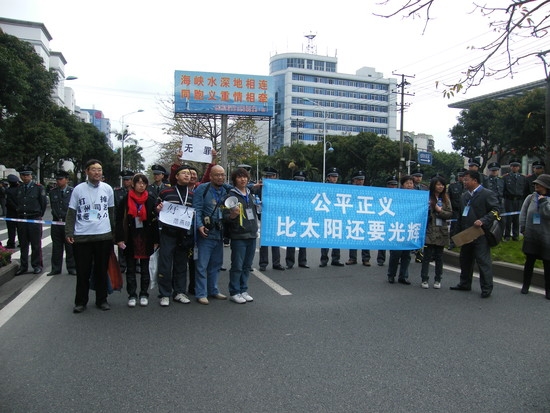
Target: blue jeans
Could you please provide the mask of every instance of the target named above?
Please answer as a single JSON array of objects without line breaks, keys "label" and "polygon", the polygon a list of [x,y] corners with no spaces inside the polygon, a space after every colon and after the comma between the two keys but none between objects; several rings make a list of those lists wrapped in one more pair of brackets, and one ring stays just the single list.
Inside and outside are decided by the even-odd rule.
[{"label": "blue jeans", "polygon": [[411,250],[390,250],[390,255],[388,271],[388,277],[395,277],[397,272],[398,265],[400,264],[399,279],[408,279],[408,269],[411,259]]},{"label": "blue jeans", "polygon": [[248,281],[255,253],[256,245],[256,238],[251,238],[247,239],[231,239],[231,262],[229,288],[229,292],[231,296],[245,292],[248,290]]},{"label": "blue jeans", "polygon": [[198,250],[198,258],[195,262],[195,297],[198,298],[206,297],[208,295],[215,295],[219,293],[217,284],[220,270],[223,264],[223,243],[222,239],[212,239],[199,237],[196,241],[196,245]]}]

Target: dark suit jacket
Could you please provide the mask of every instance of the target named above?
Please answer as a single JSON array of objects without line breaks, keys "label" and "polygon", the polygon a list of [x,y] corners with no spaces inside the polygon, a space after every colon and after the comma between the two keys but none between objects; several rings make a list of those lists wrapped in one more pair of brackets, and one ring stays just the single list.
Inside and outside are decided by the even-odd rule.
[{"label": "dark suit jacket", "polygon": [[[478,188],[473,197],[467,191],[462,195],[460,213],[458,219],[458,225],[459,231],[465,230],[473,225],[475,221],[479,219],[484,223],[482,228],[486,229],[490,228],[492,222],[495,218],[495,214],[493,212],[500,214],[500,206],[496,194],[492,191],[483,187]],[[470,207],[467,216],[463,216],[463,213],[468,203]]]}]

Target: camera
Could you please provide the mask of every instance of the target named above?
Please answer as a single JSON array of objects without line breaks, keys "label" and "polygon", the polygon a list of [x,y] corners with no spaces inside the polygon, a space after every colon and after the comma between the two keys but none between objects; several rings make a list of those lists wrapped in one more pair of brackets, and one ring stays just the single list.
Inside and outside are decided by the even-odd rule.
[{"label": "camera", "polygon": [[211,219],[209,216],[205,216],[203,220],[205,228],[209,229],[207,230],[212,230],[214,227],[213,222],[212,224]]}]

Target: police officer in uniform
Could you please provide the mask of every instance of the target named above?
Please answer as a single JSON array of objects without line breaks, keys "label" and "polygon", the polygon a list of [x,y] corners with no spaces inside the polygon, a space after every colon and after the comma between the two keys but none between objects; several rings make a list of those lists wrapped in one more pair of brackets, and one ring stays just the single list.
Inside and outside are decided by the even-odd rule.
[{"label": "police officer in uniform", "polygon": [[[336,167],[332,167],[327,170],[326,175],[326,183],[337,183],[339,176],[339,171]],[[333,248],[331,255],[331,265],[334,266],[340,266],[338,267],[344,266],[344,263],[340,262],[340,249]],[[329,248],[321,248],[321,254],[320,263],[319,267],[326,267],[329,261],[328,256]]]},{"label": "police officer in uniform", "polygon": [[[457,171],[457,181],[453,183],[448,186],[447,191],[451,204],[453,213],[450,228],[449,234],[452,238],[457,232],[457,220],[459,216],[460,212],[460,206],[462,194],[464,193],[465,189],[464,190],[463,180],[465,169],[460,167]],[[449,246],[449,249],[453,249],[455,247],[454,243],[451,238]]]},{"label": "police officer in uniform", "polygon": [[[119,215],[115,212],[120,208],[124,208],[124,204],[123,206],[122,203],[124,199],[132,185],[132,179],[135,173],[131,170],[125,169],[118,174],[122,177],[122,186],[114,189],[115,217]],[[124,251],[118,247],[118,260],[120,268],[122,273],[126,273],[126,261]],[[137,268],[141,268],[138,265]]]},{"label": "police officer in uniform", "polygon": [[424,172],[419,169],[418,170],[412,173],[411,176],[413,177],[414,189],[419,190],[429,190],[428,186],[422,183],[423,173]]},{"label": "police officer in uniform", "polygon": [[160,192],[169,187],[169,185],[163,182],[164,177],[167,173],[166,169],[161,165],[152,165],[153,181],[148,187],[147,189],[150,195],[154,197],[156,201],[159,196]]},{"label": "police officer in uniform", "polygon": [[532,169],[533,173],[526,178],[526,185],[524,191],[524,198],[536,191],[535,190],[534,185],[534,180],[536,180],[540,175],[545,173],[545,162],[536,160],[532,164]]},{"label": "police officer in uniform", "polygon": [[[29,166],[25,165],[18,169],[22,182],[17,191],[16,197],[18,218],[28,220],[41,220],[46,210],[47,204],[45,189],[41,184],[33,182],[32,177],[33,169]],[[28,272],[28,264],[29,246],[32,250],[31,255],[31,264],[34,274],[40,274],[43,268],[43,264],[41,247],[42,231],[42,224],[22,222],[18,222],[17,229],[20,246],[20,267],[16,274],[17,276]]]},{"label": "police officer in uniform", "polygon": [[[51,225],[52,250],[51,257],[51,271],[46,275],[50,276],[57,275],[61,273],[63,261],[63,252],[65,249],[66,259],[66,264],[67,270],[70,275],[76,275],[76,267],[74,258],[72,245],[67,242],[65,236],[65,229],[64,225]],[[58,170],[55,175],[57,186],[49,192],[49,196],[53,222],[65,222],[67,212],[69,203],[73,189],[73,187],[68,185],[69,173],[62,170]]]},{"label": "police officer in uniform", "polygon": [[506,213],[514,212],[518,212],[517,214],[509,215],[506,216],[505,225],[504,240],[509,241],[511,237],[516,242],[519,238],[519,210],[520,212],[523,203],[525,186],[527,181],[525,176],[519,172],[521,165],[520,159],[512,159],[510,162],[511,171],[503,177],[504,183],[504,205]]},{"label": "police officer in uniform", "polygon": [[479,182],[482,186],[486,187],[486,182],[488,177],[480,171],[481,165],[481,159],[480,157],[477,157],[469,159],[468,164],[468,169],[471,170],[476,171],[480,173],[480,176],[481,182]]},{"label": "police officer in uniform", "polygon": [[504,191],[504,183],[503,179],[499,176],[499,172],[501,167],[498,162],[493,162],[488,165],[489,172],[490,171],[486,181],[486,188],[492,190],[497,196],[498,201],[501,208],[503,207]]},{"label": "police officer in uniform", "polygon": [[[295,263],[295,253],[296,247],[287,247],[286,252],[286,256],[285,258],[287,269],[292,269]],[[304,268],[310,268],[307,262],[307,252],[306,248],[299,247],[298,256],[298,263],[299,267]],[[298,181],[305,182],[307,177],[305,171],[298,171],[293,174],[293,180]]]},{"label": "police officer in uniform", "polygon": [[[363,170],[357,170],[352,173],[351,184],[359,186],[364,186],[365,182],[366,175]],[[363,266],[371,267],[370,260],[370,250],[361,250],[361,257]],[[349,250],[349,258],[345,265],[357,265],[357,250],[355,249],[353,250]]]}]

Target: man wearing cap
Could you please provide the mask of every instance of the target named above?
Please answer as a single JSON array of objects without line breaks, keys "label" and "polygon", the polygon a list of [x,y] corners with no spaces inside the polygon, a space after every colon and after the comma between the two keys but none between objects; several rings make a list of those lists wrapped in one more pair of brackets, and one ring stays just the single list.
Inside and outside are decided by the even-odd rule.
[{"label": "man wearing cap", "polygon": [[486,180],[486,188],[492,190],[496,195],[500,205],[502,206],[504,191],[504,181],[499,177],[500,165],[498,162],[492,162],[488,164],[489,174]]},{"label": "man wearing cap", "polygon": [[167,173],[166,169],[161,165],[156,164],[151,166],[151,168],[153,175],[153,182],[149,185],[147,189],[150,195],[157,199],[161,191],[169,187],[169,185],[164,182],[164,177]]},{"label": "man wearing cap", "polygon": [[[63,261],[63,255],[64,249],[66,256],[66,264],[67,270],[70,275],[76,275],[76,267],[74,259],[72,245],[68,243],[65,237],[65,230],[64,225],[51,225],[52,250],[51,257],[51,271],[46,275],[51,276],[61,274]],[[56,187],[50,191],[49,195],[52,217],[53,222],[65,222],[68,209],[69,203],[73,189],[68,183],[69,173],[62,170],[58,170],[55,175],[56,179]]]},{"label": "man wearing cap", "polygon": [[[13,174],[9,174],[7,178],[9,186],[6,190],[6,218],[17,218],[17,189],[20,183],[19,177]],[[13,221],[6,221],[6,225],[8,234],[8,238],[6,246],[8,248],[15,248],[15,240],[17,233],[17,223]]]},{"label": "man wearing cap", "polygon": [[[359,186],[364,186],[365,182],[366,175],[363,170],[357,170],[352,173],[351,184]],[[363,265],[369,267],[371,266],[370,261],[370,250],[361,250],[362,263]],[[353,265],[357,264],[357,249],[353,250],[349,250],[349,258],[345,265]]]},{"label": "man wearing cap", "polygon": [[545,173],[545,162],[537,160],[532,163],[532,169],[533,173],[526,178],[526,183],[524,191],[524,198],[531,194],[535,191],[534,182],[540,175]]},{"label": "man wearing cap", "polygon": [[503,176],[504,184],[504,209],[507,214],[513,213],[505,216],[505,222],[504,240],[509,241],[511,237],[516,242],[519,238],[519,213],[523,203],[525,186],[527,182],[526,177],[519,172],[520,171],[521,163],[519,159],[511,159],[510,164],[511,171]]},{"label": "man wearing cap", "polygon": [[[339,176],[339,171],[336,167],[332,167],[327,170],[326,175],[326,183],[337,183]],[[331,255],[331,266],[344,266],[344,264],[340,262],[340,249],[333,248]],[[320,267],[327,267],[329,259],[328,256],[329,248],[321,248]]]},{"label": "man wearing cap", "polygon": [[[260,271],[265,271],[268,264],[269,247],[265,246],[260,246],[259,259],[259,267]],[[273,246],[271,247],[272,255],[273,269],[283,271],[286,269],[280,264],[280,247]],[[266,167],[263,171],[264,179],[277,179],[278,175],[278,171],[272,167]],[[259,202],[263,201],[262,200],[262,192],[263,186],[258,189],[253,191],[255,195],[259,196]],[[261,221],[261,214],[258,210],[258,216]]]},{"label": "man wearing cap", "polygon": [[[398,187],[398,182],[396,176],[389,176],[386,180],[386,188],[392,188],[397,189]],[[386,250],[378,250],[377,255],[377,265],[379,266],[383,266],[385,262],[386,258]]]},{"label": "man wearing cap", "polygon": [[[18,170],[23,183],[17,189],[16,197],[18,218],[28,220],[41,220],[46,210],[47,204],[47,200],[44,187],[38,183],[35,183],[32,179],[33,170],[28,166],[22,166]],[[29,246],[32,250],[31,255],[31,264],[34,274],[40,274],[43,268],[43,264],[41,247],[42,231],[42,224],[22,222],[18,222],[17,229],[20,246],[20,260],[21,266],[15,275],[21,275],[28,271],[28,264]]]},{"label": "man wearing cap", "polygon": [[[465,169],[460,167],[457,171],[457,181],[449,185],[447,191],[450,200],[453,213],[449,233],[450,237],[454,236],[457,232],[457,220],[459,216],[460,210],[460,206],[462,195],[465,190],[463,180]],[[454,243],[451,238],[449,245],[449,249],[455,248]]]},{"label": "man wearing cap", "polygon": [[414,189],[419,190],[427,190],[429,189],[426,185],[422,183],[423,173],[423,171],[419,170],[416,171],[411,174],[413,178]]},{"label": "man wearing cap", "polygon": [[[286,256],[285,258],[287,269],[292,269],[295,263],[295,253],[296,247],[287,247],[286,252]],[[306,248],[299,247],[298,256],[298,263],[299,267],[304,268],[310,268],[307,262],[307,253]],[[305,171],[298,171],[293,174],[293,181],[305,182],[307,176]]]},{"label": "man wearing cap", "polygon": [[480,173],[480,180],[481,178],[480,184],[484,186],[486,186],[487,175],[483,174],[480,170],[482,162],[480,157],[476,157],[474,158],[470,158],[468,162],[468,170],[470,170],[475,171]]}]

